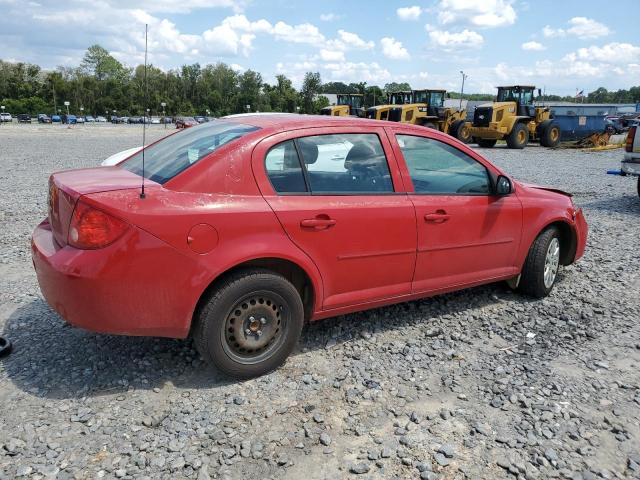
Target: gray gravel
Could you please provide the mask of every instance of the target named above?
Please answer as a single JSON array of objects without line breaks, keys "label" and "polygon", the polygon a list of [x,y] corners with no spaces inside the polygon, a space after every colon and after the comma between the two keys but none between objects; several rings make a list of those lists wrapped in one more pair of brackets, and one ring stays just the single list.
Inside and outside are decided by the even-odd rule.
[{"label": "gray gravel", "polygon": [[[576,194],[575,201],[584,207],[591,230],[585,259],[564,270],[552,296],[539,302],[523,298],[499,284],[319,322],[306,327],[298,350],[280,370],[256,380],[230,383],[205,366],[189,341],[97,335],[67,326],[42,301],[30,260],[29,239],[33,227],[46,215],[46,178],[55,169],[97,165],[102,158],[140,142],[141,126],[86,125],[78,127],[2,125],[0,135],[0,332],[14,340],[14,353],[0,361],[0,478],[30,477],[35,478],[284,478],[547,479],[640,478],[640,242],[640,205],[633,180],[604,175],[607,168],[618,168],[621,150],[599,152],[553,151],[534,146],[518,152],[499,147],[482,152],[519,179],[560,187]],[[152,125],[148,137],[157,138],[166,132]]]}]

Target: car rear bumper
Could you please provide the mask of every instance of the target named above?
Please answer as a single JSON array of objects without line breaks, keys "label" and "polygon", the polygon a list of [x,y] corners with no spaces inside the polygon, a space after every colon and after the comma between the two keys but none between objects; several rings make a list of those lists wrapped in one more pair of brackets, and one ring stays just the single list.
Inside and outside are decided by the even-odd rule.
[{"label": "car rear bumper", "polygon": [[98,250],[80,250],[69,246],[61,247],[56,243],[49,223],[46,219],[34,230],[32,238],[32,259],[42,293],[49,305],[66,321],[72,325],[96,332],[113,334],[155,336],[183,338],[188,335],[194,308],[200,295],[193,279],[204,277],[195,261],[187,257],[154,236],[134,227],[114,244]]},{"label": "car rear bumper", "polygon": [[640,176],[640,155],[638,155],[634,158],[625,159],[625,160],[621,162],[621,170],[624,174],[629,175],[633,175]]},{"label": "car rear bumper", "polygon": [[584,254],[586,246],[588,234],[588,226],[583,213],[581,209],[578,209],[576,213],[575,223],[576,235],[577,235],[576,252],[574,259],[576,261],[581,258]]}]

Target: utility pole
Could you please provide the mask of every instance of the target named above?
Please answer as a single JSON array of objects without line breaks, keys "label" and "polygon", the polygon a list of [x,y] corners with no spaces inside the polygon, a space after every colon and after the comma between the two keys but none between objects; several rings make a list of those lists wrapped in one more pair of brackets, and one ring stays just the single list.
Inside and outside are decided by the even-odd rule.
[{"label": "utility pole", "polygon": [[464,86],[465,80],[468,76],[462,71],[460,71],[460,72],[462,76],[462,81],[460,97],[460,102],[459,109],[462,110],[462,103],[464,90]]}]

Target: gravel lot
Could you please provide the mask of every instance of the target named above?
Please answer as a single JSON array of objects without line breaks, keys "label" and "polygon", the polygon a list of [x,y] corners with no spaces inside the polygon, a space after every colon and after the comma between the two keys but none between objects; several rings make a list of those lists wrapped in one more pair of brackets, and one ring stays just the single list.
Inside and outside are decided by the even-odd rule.
[{"label": "gravel lot", "polygon": [[[203,365],[190,341],[96,335],[67,326],[42,300],[30,260],[29,238],[33,228],[46,214],[47,175],[58,169],[97,165],[102,158],[140,143],[141,126],[84,125],[69,129],[59,126],[1,125],[0,136],[0,332],[14,341],[14,353],[0,361],[0,477],[67,478],[297,478],[547,479],[640,478],[640,204],[633,179],[605,176],[607,168],[618,168],[622,151],[585,152],[532,147],[516,152],[499,146],[482,153],[519,179],[573,191],[591,226],[586,256],[577,264],[564,269],[551,297],[531,302],[499,284],[319,322],[306,327],[298,350],[281,369],[265,377],[245,382],[230,382]],[[148,137],[152,140],[172,131],[151,126]]]}]

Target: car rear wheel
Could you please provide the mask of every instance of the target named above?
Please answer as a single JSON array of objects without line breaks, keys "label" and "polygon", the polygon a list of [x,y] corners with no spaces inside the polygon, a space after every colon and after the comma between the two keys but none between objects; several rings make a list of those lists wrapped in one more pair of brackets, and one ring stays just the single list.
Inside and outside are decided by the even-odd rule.
[{"label": "car rear wheel", "polygon": [[556,227],[551,227],[540,234],[536,239],[530,249],[523,268],[518,288],[521,292],[532,297],[541,298],[547,296],[551,291],[555,283],[560,263],[561,247],[559,231]]},{"label": "car rear wheel", "polygon": [[249,378],[262,375],[280,366],[294,349],[298,341],[304,321],[304,312],[300,295],[294,286],[283,276],[267,270],[255,269],[240,271],[230,276],[211,294],[198,315],[194,331],[194,340],[197,349],[204,359],[226,375],[236,378]]},{"label": "car rear wheel", "polygon": [[547,121],[542,124],[540,139],[540,144],[545,147],[555,148],[559,144],[560,140],[560,129],[559,125],[555,122],[551,121]]}]

